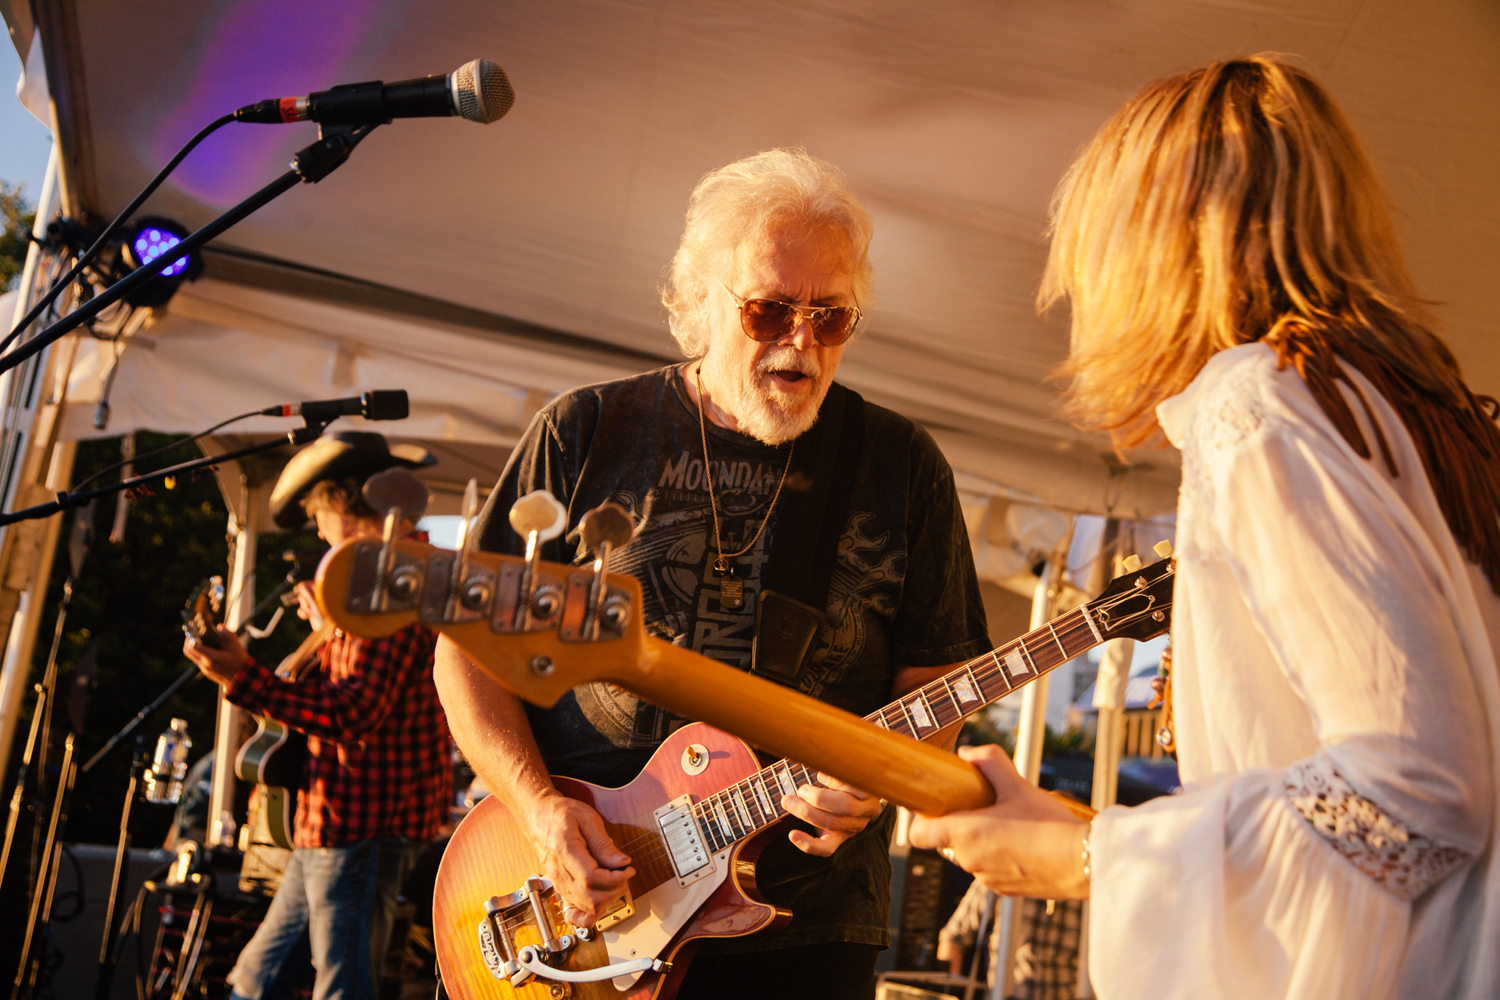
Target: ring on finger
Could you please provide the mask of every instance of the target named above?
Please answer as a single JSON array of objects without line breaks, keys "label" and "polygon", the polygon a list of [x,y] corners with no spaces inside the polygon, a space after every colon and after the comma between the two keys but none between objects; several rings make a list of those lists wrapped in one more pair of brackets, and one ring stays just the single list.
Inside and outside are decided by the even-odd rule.
[{"label": "ring on finger", "polygon": [[944,847],[939,852],[945,859],[951,863],[956,863],[955,853],[952,847]]}]

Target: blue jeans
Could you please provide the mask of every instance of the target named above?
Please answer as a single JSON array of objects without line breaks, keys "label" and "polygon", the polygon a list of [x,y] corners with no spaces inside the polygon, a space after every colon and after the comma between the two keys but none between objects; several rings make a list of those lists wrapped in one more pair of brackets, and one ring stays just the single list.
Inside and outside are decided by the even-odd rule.
[{"label": "blue jeans", "polygon": [[309,950],[316,975],[313,1000],[374,1000],[401,884],[425,844],[398,837],[386,837],[335,848],[294,848],[280,886],[261,925],[242,952],[228,980],[238,1000],[275,1000],[290,995]]}]

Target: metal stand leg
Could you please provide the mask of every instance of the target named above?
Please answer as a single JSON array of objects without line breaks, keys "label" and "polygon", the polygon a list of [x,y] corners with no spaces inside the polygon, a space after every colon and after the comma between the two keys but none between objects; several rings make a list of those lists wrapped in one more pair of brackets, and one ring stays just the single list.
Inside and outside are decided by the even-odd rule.
[{"label": "metal stand leg", "polygon": [[136,800],[147,761],[143,739],[138,737],[132,765],[127,793],[122,809],[112,885],[105,915],[103,936],[99,954],[95,994],[96,1000],[108,1000],[111,991],[115,960],[115,945],[117,936],[116,917],[119,901],[124,892],[128,874],[130,841],[129,824],[133,806]]},{"label": "metal stand leg", "polygon": [[31,902],[21,956],[13,986],[12,999],[29,996],[34,988],[41,963],[41,952],[45,945],[62,847],[57,843],[59,830],[65,822],[75,774],[73,762],[74,739],[71,733],[66,740],[61,773],[44,847],[41,853],[42,869]]}]

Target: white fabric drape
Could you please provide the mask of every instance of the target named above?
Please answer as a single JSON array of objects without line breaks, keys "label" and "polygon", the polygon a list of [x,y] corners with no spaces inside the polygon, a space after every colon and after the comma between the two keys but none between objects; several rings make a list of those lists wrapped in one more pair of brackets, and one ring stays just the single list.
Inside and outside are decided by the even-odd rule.
[{"label": "white fabric drape", "polygon": [[[1391,446],[1399,474],[1390,478],[1381,459],[1359,459],[1330,423],[1294,370],[1278,370],[1274,351],[1256,343],[1216,355],[1189,388],[1157,409],[1163,428],[1183,454],[1174,617],[1174,711],[1185,792],[1135,809],[1108,809],[1095,820],[1090,972],[1100,997],[1486,998],[1500,994],[1500,873],[1493,862],[1500,693],[1494,653],[1500,634],[1500,601],[1456,546],[1401,421],[1366,381],[1355,376]],[[1373,449],[1376,444],[1361,402],[1344,390]]]}]

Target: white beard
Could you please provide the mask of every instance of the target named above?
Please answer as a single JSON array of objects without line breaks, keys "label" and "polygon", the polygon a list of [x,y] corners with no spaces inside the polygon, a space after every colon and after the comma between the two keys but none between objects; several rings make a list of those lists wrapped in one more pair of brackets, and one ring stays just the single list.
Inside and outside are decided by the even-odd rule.
[{"label": "white beard", "polygon": [[[766,444],[774,446],[799,437],[815,424],[832,379],[824,380],[819,361],[788,346],[769,352],[756,366],[753,372],[726,373],[720,384],[727,387],[731,396],[732,410],[740,431]],[[774,387],[766,388],[761,385],[762,378],[777,370],[797,370],[814,383],[815,390],[810,396],[788,394]]]}]

